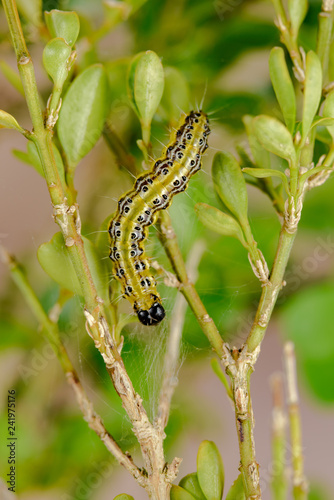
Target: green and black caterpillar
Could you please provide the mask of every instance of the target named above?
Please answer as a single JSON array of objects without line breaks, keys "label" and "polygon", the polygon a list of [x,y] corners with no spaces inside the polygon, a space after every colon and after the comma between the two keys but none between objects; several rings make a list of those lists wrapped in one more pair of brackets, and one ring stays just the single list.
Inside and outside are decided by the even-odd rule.
[{"label": "green and black caterpillar", "polygon": [[164,152],[162,157],[155,162],[151,170],[139,176],[136,180],[133,189],[126,193],[118,202],[118,208],[115,215],[111,221],[108,230],[111,238],[110,257],[114,264],[114,275],[121,282],[123,294],[131,303],[141,322],[145,325],[153,325],[159,323],[166,315],[158,292],[156,288],[156,282],[149,269],[150,265],[144,249],[144,242],[148,233],[148,227],[155,222],[159,210],[166,209],[171,203],[174,195],[185,190],[192,175],[201,169],[201,156],[208,147],[207,138],[210,133],[208,116],[201,111],[192,111],[183,118],[179,127]]}]

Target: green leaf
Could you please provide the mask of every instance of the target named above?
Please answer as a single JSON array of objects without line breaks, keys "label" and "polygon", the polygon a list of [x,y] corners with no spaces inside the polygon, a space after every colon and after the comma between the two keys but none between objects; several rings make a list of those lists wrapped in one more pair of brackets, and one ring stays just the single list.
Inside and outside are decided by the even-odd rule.
[{"label": "green leaf", "polygon": [[173,67],[166,67],[164,71],[165,77],[164,93],[162,97],[161,104],[168,118],[168,122],[176,125],[179,121],[181,110],[188,110],[190,98],[188,81],[179,70]]},{"label": "green leaf", "polygon": [[205,226],[214,231],[222,235],[226,236],[230,236],[235,238],[239,240],[244,247],[248,249],[248,246],[246,242],[241,228],[238,222],[231,216],[221,211],[216,208],[211,206],[204,203],[197,203],[195,206],[195,211],[199,219]]},{"label": "green leaf", "polygon": [[23,134],[25,134],[25,130],[20,126],[15,118],[10,114],[2,110],[0,110],[0,128],[13,129]]},{"label": "green leaf", "polygon": [[197,474],[200,487],[204,494],[207,500],[221,500],[224,486],[224,471],[223,462],[217,447],[213,441],[203,441],[199,447],[197,458]]},{"label": "green leaf", "polygon": [[[62,287],[73,292],[75,294],[82,296],[82,290],[68,253],[62,234],[58,231],[50,241],[43,244],[38,248],[37,255],[41,266],[48,275],[57,283]],[[108,300],[108,288],[105,268],[103,262],[98,255],[94,245],[87,238],[83,237],[84,247],[92,277],[99,296],[104,300]]]},{"label": "green leaf", "polygon": [[242,174],[240,166],[234,157],[234,156],[226,152],[217,152],[214,158],[212,168],[212,174],[215,188],[222,201],[230,211],[240,222],[242,225],[246,222],[248,224],[247,214],[248,204],[248,199],[245,179]]},{"label": "green leaf", "polygon": [[290,191],[288,181],[286,175],[282,172],[278,170],[271,169],[253,168],[243,168],[243,172],[244,172],[256,178],[265,178],[274,176],[279,177],[282,181],[284,186],[287,193]]},{"label": "green leaf", "polygon": [[160,103],[163,94],[164,86],[164,72],[160,59],[156,53],[150,50],[144,53],[140,53],[135,56],[130,66],[128,76],[128,90],[130,99],[133,104],[141,123],[146,127],[150,126],[152,119]]},{"label": "green leaf", "polygon": [[[33,166],[36,171],[44,178],[44,173],[43,169],[37,149],[35,145],[32,141],[28,141],[27,146],[27,152],[16,150],[13,151],[14,155],[23,162]],[[65,180],[65,176],[64,167],[61,156],[57,148],[53,142],[52,147],[55,160],[59,176],[61,181],[64,187],[66,185]]]},{"label": "green leaf", "polygon": [[171,491],[170,494],[170,500],[195,500],[194,496],[181,487],[176,485],[172,485]]},{"label": "green leaf", "polygon": [[48,74],[51,78],[55,85],[61,88],[67,78],[69,70],[69,58],[72,52],[71,47],[67,44],[63,38],[54,38],[48,42],[44,49],[43,54],[43,63],[44,67]]},{"label": "green leaf", "polygon": [[289,73],[285,58],[284,50],[280,47],[276,47],[270,52],[269,63],[270,76],[274,90],[284,118],[287,127],[290,132],[293,133],[295,124],[296,114],[296,103],[294,87]]},{"label": "green leaf", "polygon": [[257,167],[264,168],[269,168],[271,163],[270,160],[270,153],[265,149],[263,147],[258,140],[255,134],[254,129],[252,123],[253,123],[254,117],[250,115],[245,115],[243,118],[243,122],[246,129],[247,137],[248,135],[248,140],[253,157]]},{"label": "green leaf", "polygon": [[57,126],[59,138],[69,163],[73,167],[91,150],[101,135],[106,117],[109,110],[109,102],[107,77],[103,66],[99,65],[94,65],[89,67],[85,70],[74,80],[65,96],[60,112]]},{"label": "green leaf", "polygon": [[257,138],[264,148],[280,157],[284,158],[293,163],[295,163],[296,155],[292,137],[287,128],[277,119],[265,115],[261,115],[253,119],[253,127]]},{"label": "green leaf", "polygon": [[71,47],[73,47],[78,37],[80,29],[80,23],[79,18],[76,12],[72,11],[63,11],[54,9],[48,12],[47,11],[44,13],[45,21],[52,38],[63,38],[67,44]]},{"label": "green leaf", "polygon": [[305,18],[308,8],[308,0],[288,0],[288,8],[290,20],[292,37],[296,39],[301,25]]},{"label": "green leaf", "polygon": [[179,481],[179,486],[180,486],[186,490],[187,492],[191,493],[195,500],[206,500],[206,499],[200,487],[198,480],[197,473],[191,473],[182,478],[180,482]]},{"label": "green leaf", "polygon": [[[323,117],[327,117],[334,118],[334,90],[332,90],[327,96],[324,102],[323,109]],[[334,139],[334,125],[330,125],[332,126],[327,126],[327,128],[329,132],[333,139]]]},{"label": "green leaf", "polygon": [[224,372],[220,364],[216,358],[211,359],[211,366],[214,372],[217,376],[224,386],[226,390],[228,395],[232,400],[233,402],[233,396],[232,391]]},{"label": "green leaf", "polygon": [[302,138],[305,140],[309,132],[314,118],[318,110],[322,93],[322,70],[321,63],[316,53],[312,51],[308,51],[306,58],[306,67],[304,91],[303,109],[302,128]]},{"label": "green leaf", "polygon": [[19,75],[17,71],[15,71],[8,65],[6,61],[0,61],[0,69],[3,74],[6,78],[17,91],[24,97],[25,97],[25,95],[22,83]]},{"label": "green leaf", "polygon": [[246,496],[244,490],[242,478],[241,473],[236,480],[234,482],[228,492],[225,500],[246,500]]},{"label": "green leaf", "polygon": [[112,2],[109,0],[103,0],[104,19],[105,23],[110,27],[110,29],[128,18],[131,12],[131,7],[125,2],[117,1],[113,0]]},{"label": "green leaf", "polygon": [[124,494],[120,494],[115,497],[114,496],[114,500],[134,500],[134,498],[130,495]]}]

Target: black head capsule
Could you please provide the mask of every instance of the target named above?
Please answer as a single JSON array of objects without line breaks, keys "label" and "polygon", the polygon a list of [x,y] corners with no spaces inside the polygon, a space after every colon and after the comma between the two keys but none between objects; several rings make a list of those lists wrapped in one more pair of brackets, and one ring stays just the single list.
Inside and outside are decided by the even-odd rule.
[{"label": "black head capsule", "polygon": [[154,325],[160,322],[164,319],[165,315],[165,311],[163,307],[160,303],[157,302],[153,304],[149,310],[144,310],[142,309],[137,312],[138,318],[141,323],[146,326],[149,326]]}]

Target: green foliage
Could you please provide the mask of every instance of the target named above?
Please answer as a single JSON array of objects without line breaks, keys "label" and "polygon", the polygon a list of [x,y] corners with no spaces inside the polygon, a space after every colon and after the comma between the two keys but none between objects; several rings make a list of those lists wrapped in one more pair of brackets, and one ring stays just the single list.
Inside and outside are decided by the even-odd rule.
[{"label": "green foliage", "polygon": [[236,480],[235,480],[227,494],[225,500],[246,500],[246,496],[244,491],[242,478],[241,473]]},{"label": "green foliage", "polygon": [[296,154],[292,137],[287,128],[278,120],[268,116],[262,115],[253,119],[252,123],[254,132],[258,140],[265,149],[270,152],[293,163],[296,161]]},{"label": "green foliage", "polygon": [[78,37],[80,29],[80,23],[78,14],[75,12],[55,10],[51,10],[50,12],[45,12],[44,14],[47,27],[50,33],[53,38],[61,38],[71,47],[73,47]]},{"label": "green foliage", "polygon": [[160,60],[157,54],[151,50],[146,52],[137,54],[130,64],[128,75],[128,87],[129,97],[140,121],[143,129],[149,128],[153,117],[158,107],[162,97],[164,88],[164,71]]},{"label": "green foliage", "polygon": [[287,127],[291,134],[293,133],[295,125],[296,115],[296,101],[294,88],[285,59],[284,50],[280,47],[274,47],[270,53],[269,64],[270,75],[274,90],[284,118]]},{"label": "green foliage", "polygon": [[[62,234],[58,231],[50,241],[41,245],[38,250],[37,255],[40,263],[45,272],[61,286],[77,295],[82,295],[82,290],[77,276],[70,260],[68,254]],[[105,278],[106,273],[103,261],[100,258],[95,247],[87,238],[83,237],[84,245],[85,250],[90,267],[93,279],[100,297],[107,300],[108,296],[108,290]]]},{"label": "green foliage", "polygon": [[197,215],[199,219],[205,226],[214,231],[222,235],[227,236],[231,236],[239,240],[244,247],[247,248],[247,244],[244,238],[241,227],[235,219],[229,215],[224,213],[216,208],[203,203],[198,203],[200,204],[195,205],[195,210]]},{"label": "green foliage", "polygon": [[212,167],[212,174],[215,187],[216,190],[223,203],[243,226],[247,220],[248,204],[248,199],[245,180],[242,174],[239,164],[231,154],[226,152],[221,153],[216,153]]},{"label": "green foliage", "polygon": [[198,481],[198,477],[197,473],[191,473],[180,480],[179,486],[181,487],[189,493],[196,499],[194,500],[206,500],[206,498],[203,493],[200,486]]},{"label": "green foliage", "polygon": [[13,116],[6,112],[2,110],[0,110],[0,128],[14,129],[23,134],[25,132],[23,128],[19,125],[17,121]]},{"label": "green foliage", "polygon": [[61,38],[53,38],[45,47],[43,53],[43,64],[45,69],[55,85],[56,86],[61,88],[67,78],[69,69],[68,65],[68,61],[72,51],[70,46]]},{"label": "green foliage", "polygon": [[85,69],[72,83],[65,96],[60,112],[57,129],[60,141],[69,164],[73,167],[92,149],[101,135],[102,131],[109,109],[109,101],[108,85],[106,73],[102,65],[98,64]]},{"label": "green foliage", "polygon": [[322,94],[322,70],[320,61],[316,53],[312,51],[309,51],[306,57],[306,68],[305,83],[303,105],[302,132],[302,137],[304,141],[309,132],[314,118],[317,112]]},{"label": "green foliage", "polygon": [[224,487],[224,471],[223,462],[217,447],[212,441],[203,441],[199,448],[197,458],[197,474],[200,487],[203,492],[206,499],[209,500],[221,500]]}]

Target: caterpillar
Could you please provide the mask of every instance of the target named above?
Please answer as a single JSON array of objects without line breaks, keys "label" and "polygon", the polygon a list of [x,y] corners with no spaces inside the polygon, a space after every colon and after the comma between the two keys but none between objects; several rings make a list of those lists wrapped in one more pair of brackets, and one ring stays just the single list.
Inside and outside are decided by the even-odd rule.
[{"label": "caterpillar", "polygon": [[148,233],[148,227],[154,223],[160,210],[166,209],[171,203],[174,195],[183,191],[187,188],[189,180],[201,167],[201,156],[207,148],[207,138],[210,133],[208,116],[201,111],[192,111],[181,120],[180,128],[176,131],[164,152],[162,157],[155,162],[151,170],[142,174],[136,179],[133,189],[124,194],[118,202],[118,207],[116,213],[110,222],[108,230],[110,237],[110,257],[113,262],[114,274],[117,280],[121,283],[123,296],[129,300],[138,316],[140,322],[145,325],[153,325],[159,323],[166,315],[158,292],[156,288],[156,282],[149,270],[149,262],[144,250],[144,242]]}]

